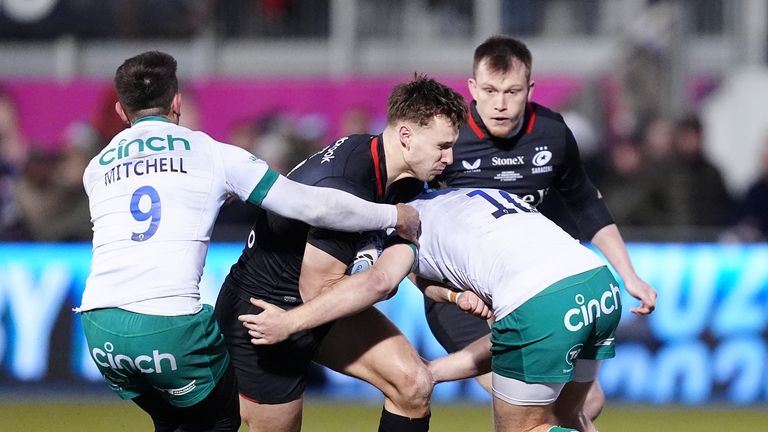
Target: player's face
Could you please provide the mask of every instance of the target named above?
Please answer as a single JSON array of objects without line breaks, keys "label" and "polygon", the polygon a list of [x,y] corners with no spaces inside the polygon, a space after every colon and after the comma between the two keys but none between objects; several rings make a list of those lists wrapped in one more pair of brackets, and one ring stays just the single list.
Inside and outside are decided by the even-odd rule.
[{"label": "player's face", "polygon": [[479,62],[474,78],[468,79],[468,87],[476,103],[477,110],[483,122],[488,130],[493,136],[505,138],[510,137],[517,129],[523,118],[525,107],[533,93],[534,82],[528,79],[526,66],[518,60],[513,61],[509,70],[503,72],[492,70],[487,63],[487,59]]},{"label": "player's face", "polygon": [[403,141],[404,147],[404,159],[411,174],[422,181],[430,181],[443,172],[446,166],[453,162],[453,146],[458,137],[458,127],[454,125],[444,116],[435,116],[427,126],[408,124],[409,134]]}]

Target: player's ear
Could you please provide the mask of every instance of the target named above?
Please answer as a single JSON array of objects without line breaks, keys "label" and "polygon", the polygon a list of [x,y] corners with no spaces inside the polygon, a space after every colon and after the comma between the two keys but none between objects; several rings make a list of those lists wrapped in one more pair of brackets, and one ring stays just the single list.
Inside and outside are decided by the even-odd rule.
[{"label": "player's ear", "polygon": [[181,93],[177,92],[174,96],[172,100],[171,107],[171,114],[175,115],[175,119],[174,123],[178,125],[180,121],[181,111],[182,100]]},{"label": "player's ear", "polygon": [[172,112],[178,114],[176,115],[180,115],[181,111],[182,100],[181,93],[176,93],[172,101],[171,108]]},{"label": "player's ear", "polygon": [[131,123],[123,107],[119,101],[118,100],[115,104],[115,110],[118,115],[125,124],[130,125]]},{"label": "player's ear", "polygon": [[410,148],[410,144],[412,136],[412,131],[410,127],[405,123],[401,123],[398,127],[398,133],[401,144],[406,150]]},{"label": "player's ear", "polygon": [[470,77],[467,81],[467,83],[468,89],[470,93],[474,100],[477,100],[477,83],[475,79]]},{"label": "player's ear", "polygon": [[534,91],[535,81],[530,81],[528,90],[528,94],[527,98],[529,102],[531,101]]}]

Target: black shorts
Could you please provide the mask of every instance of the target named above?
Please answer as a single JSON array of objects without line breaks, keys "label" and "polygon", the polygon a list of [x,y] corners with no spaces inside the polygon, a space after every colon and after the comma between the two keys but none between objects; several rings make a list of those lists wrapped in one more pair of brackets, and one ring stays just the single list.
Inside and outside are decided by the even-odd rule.
[{"label": "black shorts", "polygon": [[[283,342],[273,345],[256,346],[252,344],[247,330],[237,318],[239,315],[260,313],[261,309],[249,303],[249,294],[241,293],[237,287],[225,282],[221,289],[216,304],[215,315],[225,339],[237,379],[239,393],[244,397],[261,404],[278,404],[290,402],[301,397],[306,387],[311,362],[318,347],[331,325],[329,324],[307,331],[296,333]],[[277,303],[264,299],[284,309],[296,306]]]},{"label": "black shorts", "polygon": [[428,325],[436,339],[449,354],[462,349],[476,340],[490,334],[490,328],[486,320],[477,317],[461,310],[453,303],[439,303],[425,297],[425,314]]},{"label": "black shorts", "polygon": [[236,378],[230,364],[217,384],[203,400],[189,407],[179,407],[172,405],[156,392],[145,392],[131,400],[151,415],[155,428],[155,432],[176,432],[180,431],[191,432],[195,431],[220,432],[235,432],[239,430],[241,421],[239,413],[239,403],[237,395]]}]

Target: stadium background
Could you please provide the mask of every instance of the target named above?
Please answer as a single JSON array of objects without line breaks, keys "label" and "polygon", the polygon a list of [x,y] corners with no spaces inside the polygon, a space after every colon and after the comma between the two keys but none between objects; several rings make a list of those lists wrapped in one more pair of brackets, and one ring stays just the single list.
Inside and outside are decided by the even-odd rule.
[{"label": "stadium background", "polygon": [[[602,430],[762,430],[768,422],[768,246],[758,226],[744,216],[740,205],[751,184],[761,177],[768,125],[761,103],[768,92],[768,3],[762,0],[657,0],[430,0],[377,2],[373,0],[150,1],[146,0],[1,0],[0,5],[0,99],[12,102],[0,108],[16,125],[15,141],[7,121],[1,123],[3,243],[0,247],[0,401],[0,430],[95,430],[108,425],[120,431],[147,427],[140,412],[107,391],[87,356],[78,320],[69,310],[79,302],[90,259],[85,220],[74,218],[82,207],[50,204],[50,193],[60,195],[61,168],[74,166],[119,129],[111,110],[115,98],[108,88],[114,70],[124,59],[147,49],[165,50],[178,58],[184,99],[183,122],[209,132],[214,138],[244,146],[283,170],[335,137],[355,130],[376,131],[382,128],[386,96],[394,83],[408,79],[416,71],[430,73],[465,94],[473,47],[489,35],[502,32],[520,36],[534,53],[535,100],[564,112],[580,143],[587,168],[612,192],[611,209],[631,215],[637,210],[614,207],[632,198],[628,178],[608,175],[626,138],[641,148],[658,118],[673,121],[695,113],[703,122],[703,155],[721,174],[732,204],[723,220],[679,219],[672,213],[653,219],[628,218],[621,226],[639,274],[659,290],[659,308],[649,319],[623,316],[617,359],[606,363],[600,377],[610,402],[599,425]],[[305,419],[306,430],[356,430],[376,427],[378,393],[368,385],[317,368]],[[473,381],[441,384],[435,392],[434,430],[490,430],[488,398]],[[226,209],[216,228],[202,286],[209,303],[239,252],[247,225],[247,207]],[[380,305],[428,359],[443,354],[425,327],[418,291],[403,286],[396,297]],[[26,182],[38,187],[24,189],[45,204],[26,207],[16,194]],[[699,208],[714,214],[727,203],[703,200]],[[567,218],[552,204],[553,217]],[[56,225],[72,214],[73,224]],[[656,175],[651,165],[641,176]]]}]

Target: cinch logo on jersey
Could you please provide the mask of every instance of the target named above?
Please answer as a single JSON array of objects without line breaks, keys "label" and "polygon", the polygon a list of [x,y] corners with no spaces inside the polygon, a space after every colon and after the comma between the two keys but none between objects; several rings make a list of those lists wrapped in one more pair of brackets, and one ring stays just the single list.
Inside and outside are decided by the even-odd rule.
[{"label": "cinch logo on jersey", "polygon": [[132,150],[136,152],[143,152],[147,150],[154,152],[164,151],[165,150],[174,151],[177,144],[183,144],[184,150],[190,150],[190,142],[183,138],[176,138],[171,135],[167,135],[166,138],[152,136],[146,139],[146,141],[138,138],[130,141],[123,139],[119,141],[116,148],[109,148],[102,152],[99,159],[100,165],[107,165],[113,162],[130,156]]},{"label": "cinch logo on jersey", "polygon": [[322,159],[320,163],[330,162],[335,157],[333,153],[338,147],[346,141],[350,137],[343,137],[338,140],[331,146],[327,149],[323,155]]},{"label": "cinch logo on jersey", "polygon": [[524,163],[524,156],[518,156],[509,158],[492,157],[492,165],[495,166],[521,165],[525,164]]},{"label": "cinch logo on jersey", "polygon": [[575,298],[576,302],[579,306],[568,310],[564,316],[563,323],[568,330],[574,332],[579,330],[583,327],[589,325],[602,314],[609,315],[618,309],[620,302],[620,291],[618,286],[610,283],[610,288],[601,295],[600,300],[592,299],[585,304],[585,297],[581,294],[577,294]]},{"label": "cinch logo on jersey", "polygon": [[106,368],[117,369],[126,369],[143,373],[162,373],[163,360],[173,372],[178,368],[175,357],[169,353],[161,353],[157,350],[152,350],[152,356],[148,355],[140,355],[134,358],[123,354],[113,354],[114,348],[112,342],[106,342],[103,350],[99,348],[93,348],[91,352],[94,361],[99,365]]}]

